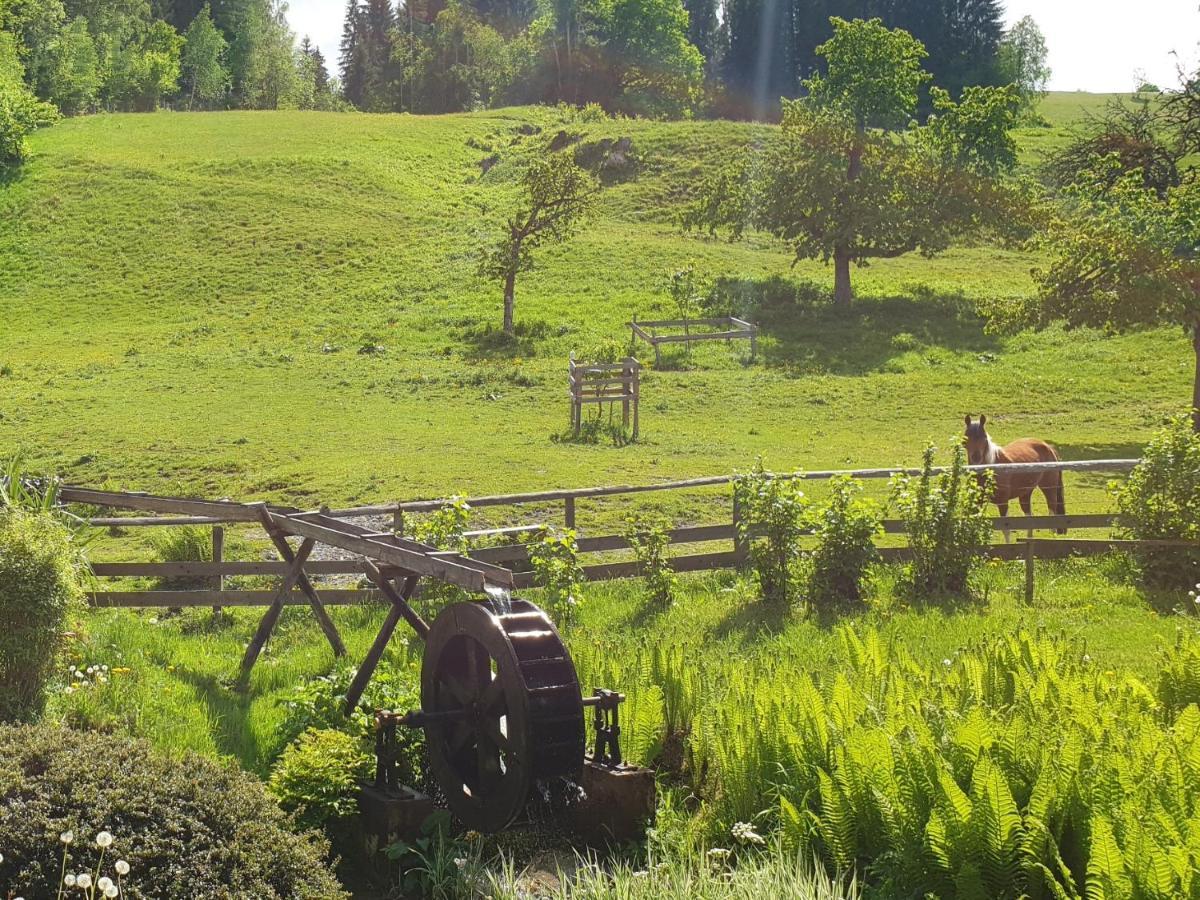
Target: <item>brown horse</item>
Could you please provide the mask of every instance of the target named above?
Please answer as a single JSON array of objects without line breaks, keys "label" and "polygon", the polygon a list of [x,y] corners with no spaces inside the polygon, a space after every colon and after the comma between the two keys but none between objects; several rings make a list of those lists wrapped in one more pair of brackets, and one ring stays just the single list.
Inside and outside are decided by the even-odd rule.
[{"label": "brown horse", "polygon": [[[1002,447],[992,441],[986,430],[986,415],[982,415],[976,424],[968,414],[965,418],[966,429],[964,442],[967,450],[968,460],[971,465],[988,465],[1010,463],[1031,463],[1059,461],[1055,448],[1044,441],[1028,438],[1019,439]],[[1008,502],[1017,498],[1025,515],[1032,516],[1031,499],[1034,490],[1041,488],[1052,515],[1066,515],[1062,474],[1061,470],[1046,470],[1022,472],[1008,472],[1001,470],[994,473],[995,479],[992,501],[997,505],[1001,516],[1008,516]],[[1010,540],[1010,532],[1005,528],[1005,542]],[[1055,530],[1060,534],[1066,534],[1066,528]]]}]

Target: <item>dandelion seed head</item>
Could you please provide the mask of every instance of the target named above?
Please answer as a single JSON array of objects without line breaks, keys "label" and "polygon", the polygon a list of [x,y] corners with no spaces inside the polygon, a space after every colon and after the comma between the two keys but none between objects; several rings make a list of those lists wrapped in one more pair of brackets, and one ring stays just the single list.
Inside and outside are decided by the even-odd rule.
[{"label": "dandelion seed head", "polygon": [[130,872],[130,867],[127,861],[120,859],[115,863],[115,869],[118,874],[122,876],[126,875]]},{"label": "dandelion seed head", "polygon": [[76,881],[76,886],[85,890],[91,887],[92,884],[91,875],[85,872],[77,876]]},{"label": "dandelion seed head", "polygon": [[70,887],[74,887],[76,884],[76,876],[73,874],[67,874],[64,879],[65,886]]},{"label": "dandelion seed head", "polygon": [[104,891],[104,896],[107,898],[114,898],[119,897],[120,891],[116,884],[110,884]]},{"label": "dandelion seed head", "polygon": [[102,849],[105,849],[112,845],[113,841],[112,835],[106,831],[100,831],[95,838],[96,846]]},{"label": "dandelion seed head", "polygon": [[65,844],[71,844],[74,840],[74,836],[72,831],[68,830],[60,834],[60,841]]}]

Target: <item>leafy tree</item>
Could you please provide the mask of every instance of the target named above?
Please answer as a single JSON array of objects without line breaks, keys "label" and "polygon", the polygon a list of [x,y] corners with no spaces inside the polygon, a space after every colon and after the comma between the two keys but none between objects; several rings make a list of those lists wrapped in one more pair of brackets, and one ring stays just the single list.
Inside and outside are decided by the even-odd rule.
[{"label": "leafy tree", "polygon": [[286,16],[287,6],[279,0],[265,0],[253,10],[253,18],[246,23],[250,49],[242,82],[242,101],[247,107],[261,109],[278,109],[282,105],[286,106],[296,93],[298,77],[294,51],[294,35],[288,24]]},{"label": "leafy tree", "polygon": [[10,34],[0,31],[0,170],[20,164],[25,159],[27,152],[26,136],[36,128],[52,122],[57,116],[57,112],[51,105],[40,102],[26,86],[23,79],[23,68],[17,56],[16,42]]},{"label": "leafy tree", "polygon": [[52,62],[46,84],[48,97],[64,114],[70,115],[87,112],[96,101],[100,87],[99,58],[85,18],[76,17],[60,32],[52,50]]},{"label": "leafy tree", "polygon": [[522,178],[523,200],[507,222],[505,232],[480,262],[480,275],[500,280],[504,287],[503,331],[510,336],[514,333],[515,284],[518,273],[532,268],[534,251],[545,244],[562,242],[570,236],[589,209],[599,187],[594,177],[576,164],[569,153],[560,152],[539,156],[531,161]]},{"label": "leafy tree", "polygon": [[213,22],[210,7],[206,4],[191,23],[184,35],[184,45],[181,62],[181,70],[188,96],[189,110],[197,100],[206,104],[215,103],[224,97],[229,87],[229,74],[222,63],[228,44]]},{"label": "leafy tree", "polygon": [[731,162],[704,183],[684,219],[686,227],[726,228],[735,239],[748,227],[767,231],[790,245],[797,260],[816,258],[835,264],[834,302],[844,305],[852,301],[851,266],[919,251],[931,256],[966,234],[1015,226],[1020,192],[999,177],[1015,165],[1015,145],[1009,133],[1020,105],[1016,88],[972,87],[957,104],[939,87],[930,91],[935,113],[925,125],[906,127],[915,109],[921,84],[929,78],[919,65],[925,50],[906,32],[886,29],[879,20],[834,21],[835,36],[820,49],[827,60],[827,73],[808,80],[809,97],[785,102],[781,130],[761,151]]},{"label": "leafy tree", "polygon": [[990,312],[995,327],[1042,327],[1057,321],[1069,327],[1092,327],[1115,333],[1168,324],[1179,325],[1190,335],[1195,356],[1192,402],[1195,428],[1200,432],[1200,183],[1200,165],[1193,154],[1200,148],[1200,103],[1188,99],[1199,83],[1200,74],[1189,77],[1166,105],[1145,103],[1115,108],[1050,163],[1056,190],[1040,208],[1041,231],[1038,239],[1048,261],[1034,271],[1037,293],[1023,299],[994,305]]},{"label": "leafy tree", "polygon": [[627,112],[656,115],[679,115],[694,104],[702,79],[704,60],[700,53],[687,39],[688,16],[680,0],[613,0],[599,32],[608,62],[607,78],[615,96],[610,102]]},{"label": "leafy tree", "polygon": [[154,111],[163,97],[174,93],[177,89],[181,70],[180,54],[184,39],[166,22],[158,19],[147,29],[135,51],[130,56],[128,75],[133,100],[139,110]]},{"label": "leafy tree", "polygon": [[1025,16],[1013,25],[1005,34],[999,45],[998,64],[1001,78],[1018,86],[1027,109],[1032,109],[1033,105],[1043,96],[1051,71],[1047,63],[1048,52],[1044,37],[1035,20],[1030,16]]}]

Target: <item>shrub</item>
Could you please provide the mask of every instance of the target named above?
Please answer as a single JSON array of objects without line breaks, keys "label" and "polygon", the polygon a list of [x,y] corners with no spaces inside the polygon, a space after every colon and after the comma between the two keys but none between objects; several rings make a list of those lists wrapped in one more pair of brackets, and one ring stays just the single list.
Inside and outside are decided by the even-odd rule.
[{"label": "shrub", "polygon": [[949,470],[937,475],[933,473],[935,449],[930,445],[923,454],[922,475],[915,478],[904,476],[893,482],[894,497],[904,521],[913,560],[906,566],[903,586],[909,597],[917,600],[964,599],[968,596],[970,575],[982,560],[981,552],[989,542],[991,531],[984,504],[986,484],[965,471],[965,449],[956,441]]},{"label": "shrub", "polygon": [[[1179,417],[1155,435],[1143,452],[1142,460],[1124,483],[1114,487],[1118,509],[1118,526],[1126,536],[1140,540],[1179,540],[1200,541],[1200,435],[1193,430],[1190,417]],[[1178,589],[1189,587],[1197,581],[1200,551],[1168,548],[1140,548],[1135,552],[1144,577],[1153,586]]]},{"label": "shrub", "polygon": [[639,573],[644,580],[650,602],[665,607],[671,603],[676,585],[676,576],[668,561],[668,550],[670,543],[670,523],[663,520],[634,516],[627,519],[626,537],[633,551]]},{"label": "shrub", "polygon": [[0,721],[28,721],[39,715],[45,705],[45,685],[60,649],[66,617],[71,607],[82,600],[79,557],[72,545],[69,530],[48,513],[32,513],[12,508],[0,511],[0,624]]},{"label": "shrub", "polygon": [[560,626],[573,622],[575,608],[581,598],[581,587],[584,580],[584,574],[578,559],[578,548],[576,532],[572,529],[546,531],[541,540],[529,545],[529,554],[532,567],[534,584],[544,590],[542,606],[554,622]]},{"label": "shrub", "polygon": [[[161,562],[211,562],[213,558],[212,530],[203,526],[183,526],[168,528],[156,529],[150,538],[152,549]],[[163,589],[184,590],[203,588],[211,584],[211,579],[193,576],[162,577],[159,584]]]},{"label": "shrub", "polygon": [[286,749],[271,774],[269,789],[285,810],[296,813],[297,821],[305,827],[316,827],[352,815],[357,811],[356,794],[359,788],[358,781],[371,775],[372,757],[364,751],[359,740],[354,736],[332,729],[309,729]]},{"label": "shrub", "polygon": [[1173,648],[1163,653],[1160,663],[1157,691],[1157,698],[1167,716],[1173,718],[1190,705],[1200,706],[1200,643],[1194,634],[1180,630]]},{"label": "shrub", "polygon": [[[384,660],[377,668],[358,703],[349,716],[344,713],[346,694],[357,669],[350,666],[341,667],[328,676],[320,676],[303,683],[281,702],[286,712],[278,731],[279,742],[275,746],[275,752],[279,752],[307,732],[314,730],[338,730],[352,737],[362,752],[372,754],[375,740],[375,709],[405,710],[421,708],[419,665],[413,661],[401,663]],[[401,781],[419,786],[424,780],[424,733],[422,729],[397,729],[397,745],[400,752],[397,762]],[[403,639],[392,637],[393,648]]]},{"label": "shrub", "polygon": [[777,478],[765,472],[760,459],[751,473],[736,475],[734,482],[734,503],[739,512],[738,519],[739,540],[750,547],[750,557],[758,579],[763,600],[781,607],[790,605],[794,598],[795,564],[800,555],[799,540],[805,529],[805,519],[808,503],[797,479]]},{"label": "shrub", "polygon": [[0,885],[34,896],[55,896],[62,866],[60,833],[70,830],[83,845],[104,829],[116,837],[110,852],[129,862],[131,870],[124,892],[130,898],[214,897],[231,898],[333,898],[346,896],[331,873],[325,840],[314,832],[293,832],[286,817],[259,782],[235,768],[191,753],[180,759],[166,756],[143,741],[45,726],[0,727],[0,843],[5,857],[0,865]]},{"label": "shrub", "polygon": [[861,486],[847,475],[831,481],[831,500],[809,517],[809,523],[817,539],[816,549],[808,556],[807,599],[816,608],[826,608],[858,603],[861,599],[861,582],[868,565],[879,558],[874,539],[881,530],[881,513],[869,500],[859,497]]}]

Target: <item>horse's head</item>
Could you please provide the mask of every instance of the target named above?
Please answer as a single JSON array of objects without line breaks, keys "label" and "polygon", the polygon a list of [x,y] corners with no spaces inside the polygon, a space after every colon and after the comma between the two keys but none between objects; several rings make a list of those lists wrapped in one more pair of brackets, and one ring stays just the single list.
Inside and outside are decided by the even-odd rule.
[{"label": "horse's head", "polygon": [[973,421],[972,416],[968,414],[965,418],[965,427],[964,444],[966,448],[969,465],[981,465],[986,461],[990,440],[985,427],[986,423],[986,415],[981,415],[978,422]]}]

